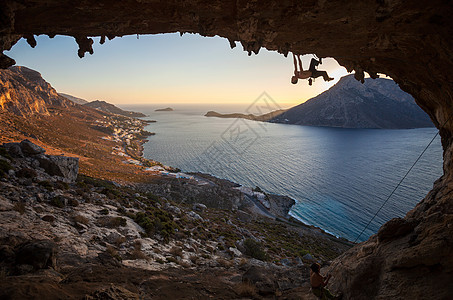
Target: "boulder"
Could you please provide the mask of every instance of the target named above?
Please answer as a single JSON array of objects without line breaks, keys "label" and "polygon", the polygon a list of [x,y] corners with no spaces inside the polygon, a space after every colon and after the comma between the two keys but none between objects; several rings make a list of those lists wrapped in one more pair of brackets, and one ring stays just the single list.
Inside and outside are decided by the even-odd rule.
[{"label": "boulder", "polygon": [[232,255],[236,257],[240,257],[242,256],[242,252],[238,250],[239,249],[233,247],[229,247],[229,250]]},{"label": "boulder", "polygon": [[315,260],[311,254],[308,253],[306,254],[301,258],[304,260],[310,261],[314,261]]},{"label": "boulder", "polygon": [[72,157],[59,156],[47,155],[43,155],[38,158],[40,163],[40,167],[42,167],[49,175],[62,177],[70,182],[74,182],[77,177],[79,166],[79,162],[78,158]]},{"label": "boulder", "polygon": [[196,203],[194,204],[193,205],[193,211],[202,212],[207,208],[206,205],[200,203]]},{"label": "boulder", "polygon": [[251,221],[253,217],[249,214],[245,212],[242,210],[238,210],[236,214],[236,218],[241,221],[245,223],[247,223]]},{"label": "boulder", "polygon": [[20,144],[21,149],[24,154],[29,155],[34,155],[41,154],[45,153],[45,149],[33,143],[27,139],[21,141]]},{"label": "boulder", "polygon": [[256,266],[252,266],[245,272],[242,278],[242,282],[249,283],[255,285],[257,289],[259,294],[263,296],[275,295],[275,292],[277,287],[275,281],[275,275],[271,270],[267,268],[263,268]]},{"label": "boulder", "polygon": [[34,240],[25,243],[18,248],[16,252],[16,265],[32,265],[34,270],[42,269],[51,267],[56,269],[56,261],[57,245],[53,242],[49,240]]},{"label": "boulder", "polygon": [[199,215],[193,211],[191,211],[187,213],[188,218],[192,220],[194,220],[203,221],[203,218]]},{"label": "boulder", "polygon": [[382,226],[379,230],[377,236],[378,234],[378,240],[381,242],[388,240],[394,239],[400,236],[403,236],[413,231],[414,227],[413,223],[401,218],[393,218]]},{"label": "boulder", "polygon": [[19,143],[4,143],[3,146],[4,147],[6,148],[9,154],[13,157],[19,158],[23,158],[24,157],[24,153],[23,153]]}]

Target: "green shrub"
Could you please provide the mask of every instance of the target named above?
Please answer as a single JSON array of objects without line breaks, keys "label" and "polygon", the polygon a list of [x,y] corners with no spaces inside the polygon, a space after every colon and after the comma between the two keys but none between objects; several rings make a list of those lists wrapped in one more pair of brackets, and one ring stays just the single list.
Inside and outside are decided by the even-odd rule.
[{"label": "green shrub", "polygon": [[0,177],[4,177],[8,172],[8,171],[12,169],[12,167],[8,162],[4,160],[0,160]]},{"label": "green shrub", "polygon": [[168,263],[172,263],[170,262],[177,263],[178,262],[176,258],[172,257],[167,257],[166,259]]},{"label": "green shrub", "polygon": [[99,226],[104,227],[112,228],[123,227],[127,225],[127,221],[125,218],[121,217],[100,217],[97,222]]},{"label": "green shrub", "polygon": [[95,187],[101,187],[111,189],[115,189],[116,187],[112,182],[105,180],[91,177],[84,175],[79,174],[77,180],[78,184],[81,185],[91,185]]},{"label": "green shrub", "polygon": [[262,248],[262,244],[252,239],[246,239],[244,242],[244,246],[246,250],[245,254],[259,260],[266,261],[267,259],[267,255]]},{"label": "green shrub", "polygon": [[257,192],[264,193],[260,187],[256,186],[253,190],[255,192]]},{"label": "green shrub", "polygon": [[161,264],[164,264],[164,260],[163,260],[159,258],[157,258],[156,261],[157,262]]},{"label": "green shrub", "polygon": [[0,156],[2,156],[7,159],[11,160],[13,159],[9,153],[8,152],[6,148],[2,147],[0,147]]},{"label": "green shrub", "polygon": [[45,188],[49,191],[52,191],[53,190],[53,186],[51,182],[46,180],[47,181],[41,181],[37,183],[44,188]]},{"label": "green shrub", "polygon": [[65,206],[64,199],[62,196],[57,196],[55,197],[50,200],[50,204],[54,206],[59,208],[63,208]]},{"label": "green shrub", "polygon": [[73,198],[70,198],[68,202],[69,205],[73,207],[77,207],[79,205],[79,201]]},{"label": "green shrub", "polygon": [[33,169],[29,168],[22,168],[15,174],[19,177],[26,178],[33,178],[37,176],[37,172]]},{"label": "green shrub", "polygon": [[57,181],[54,185],[55,188],[58,189],[65,190],[69,189],[69,184],[65,182],[61,181]]},{"label": "green shrub", "polygon": [[144,229],[148,236],[152,236],[155,234],[159,234],[166,240],[168,240],[170,236],[174,234],[175,230],[180,228],[173,220],[171,214],[167,212],[160,209],[154,208],[150,208],[145,212],[139,212],[134,216],[134,221]]},{"label": "green shrub", "polygon": [[26,209],[25,202],[19,201],[21,202],[16,202],[13,207],[13,209],[21,214],[21,215],[24,214]]},{"label": "green shrub", "polygon": [[89,223],[89,219],[87,217],[80,215],[77,215],[73,216],[73,218],[74,222],[86,225]]}]

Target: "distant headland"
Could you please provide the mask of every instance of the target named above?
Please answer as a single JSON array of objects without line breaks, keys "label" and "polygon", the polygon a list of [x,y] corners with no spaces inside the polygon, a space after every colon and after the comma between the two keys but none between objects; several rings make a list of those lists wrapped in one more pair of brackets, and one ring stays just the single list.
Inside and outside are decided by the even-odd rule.
[{"label": "distant headland", "polygon": [[174,111],[174,109],[170,107],[168,107],[166,108],[156,109],[155,112],[168,111]]},{"label": "distant headland", "polygon": [[257,121],[267,121],[272,119],[278,116],[286,111],[287,110],[277,110],[269,113],[260,115],[248,114],[237,113],[223,114],[213,111],[208,111],[204,116],[208,117],[229,118],[240,118],[252,120]]}]

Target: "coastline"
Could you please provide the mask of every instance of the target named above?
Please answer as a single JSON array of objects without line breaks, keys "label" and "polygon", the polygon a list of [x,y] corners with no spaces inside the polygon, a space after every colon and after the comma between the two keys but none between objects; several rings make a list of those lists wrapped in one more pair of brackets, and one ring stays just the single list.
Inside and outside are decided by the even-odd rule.
[{"label": "coastline", "polygon": [[[186,172],[172,166],[167,166],[157,161],[151,159],[145,158],[143,154],[144,144],[149,141],[148,138],[156,134],[150,134],[144,138],[136,140],[140,145],[140,161],[142,166],[148,168],[147,171],[155,172],[159,176],[166,178],[172,177],[180,180],[195,180],[189,176],[209,178],[207,182],[196,180],[198,184],[204,185],[213,180],[218,181],[228,182],[236,188],[242,187],[246,190],[241,191],[242,196],[248,198],[248,200],[254,204],[256,209],[253,213],[259,214],[263,217],[267,217],[296,226],[301,226],[312,229],[336,239],[349,243],[353,242],[341,236],[338,236],[318,226],[307,223],[290,214],[291,209],[295,205],[297,201],[289,196],[259,191],[254,191],[255,194],[251,194],[252,187],[245,187],[241,184],[224,178],[220,178],[210,174],[206,174],[198,172]],[[142,130],[148,124],[143,124]],[[267,200],[268,205],[265,204]]]}]

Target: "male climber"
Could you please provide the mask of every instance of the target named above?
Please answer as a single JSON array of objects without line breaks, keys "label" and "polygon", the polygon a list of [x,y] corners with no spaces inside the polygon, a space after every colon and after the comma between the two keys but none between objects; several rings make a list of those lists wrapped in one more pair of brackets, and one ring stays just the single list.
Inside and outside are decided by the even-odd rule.
[{"label": "male climber", "polygon": [[[325,82],[326,81],[330,81],[334,79],[334,78],[329,77],[326,71],[320,71],[315,68],[320,64],[322,64],[321,59],[319,61],[313,58],[311,60],[309,69],[305,71],[303,70],[300,55],[298,55],[296,60],[296,56],[293,52],[294,66],[295,70],[294,71],[294,76],[292,76],[291,81],[295,85],[298,81],[298,79],[305,79],[309,78],[309,85],[312,85],[312,79],[322,76]],[[299,67],[299,71],[298,72],[297,64],[297,60],[298,60]]]}]

